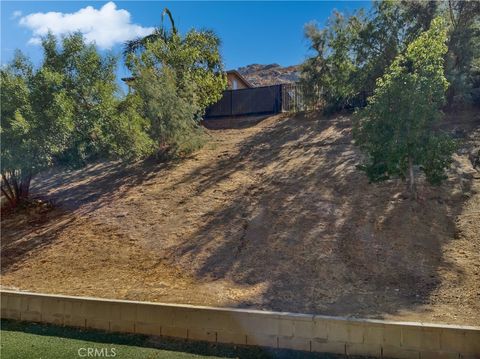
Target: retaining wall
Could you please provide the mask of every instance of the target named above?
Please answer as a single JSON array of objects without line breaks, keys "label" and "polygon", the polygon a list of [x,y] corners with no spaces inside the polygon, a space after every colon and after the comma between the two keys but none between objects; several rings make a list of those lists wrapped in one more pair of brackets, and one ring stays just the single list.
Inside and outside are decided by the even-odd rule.
[{"label": "retaining wall", "polygon": [[1,299],[1,314],[2,318],[104,330],[108,331],[163,336],[223,343],[264,346],[268,347],[352,355],[366,355],[387,358],[413,358],[417,359],[434,358],[480,358],[480,327],[427,324],[418,323],[352,319],[314,315],[209,307],[77,297],[8,291],[0,291]]}]

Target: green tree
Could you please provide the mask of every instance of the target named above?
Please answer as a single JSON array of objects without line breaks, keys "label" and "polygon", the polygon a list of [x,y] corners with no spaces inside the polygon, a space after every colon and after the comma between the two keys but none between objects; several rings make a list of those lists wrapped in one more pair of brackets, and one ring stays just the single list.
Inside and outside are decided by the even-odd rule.
[{"label": "green tree", "polygon": [[101,56],[93,45],[86,45],[81,34],[74,34],[63,38],[61,47],[53,35],[48,35],[43,41],[44,58],[40,67],[35,70],[23,55],[17,54],[12,63],[1,70],[1,95],[2,175],[1,190],[13,208],[28,198],[32,176],[50,166],[59,163],[69,166],[77,166],[85,164],[88,160],[111,158],[133,159],[151,154],[154,149],[154,143],[149,136],[149,121],[141,116],[141,104],[132,97],[119,98],[115,75],[115,59],[110,56]]},{"label": "green tree", "polygon": [[[227,81],[219,48],[220,40],[212,30],[190,30],[183,36],[178,32],[170,12],[166,7],[162,13],[161,25],[155,29],[153,33],[142,38],[135,39],[126,43],[124,53],[127,65],[136,78],[135,67],[132,57],[139,56],[154,45],[156,59],[153,60],[151,65],[157,67],[166,66],[176,73],[178,86],[189,87],[193,82],[198,108],[198,116],[202,115],[208,106],[220,100],[223,91],[226,87]],[[164,15],[168,15],[171,25],[170,30],[164,25]]]},{"label": "green tree", "polygon": [[152,151],[152,144],[148,137],[148,122],[133,111],[128,109],[126,105],[134,105],[131,101],[123,102],[118,95],[118,85],[116,81],[116,58],[110,55],[101,56],[93,44],[86,44],[83,37],[79,32],[62,38],[61,47],[54,36],[50,34],[43,40],[44,56],[43,67],[62,76],[62,87],[74,105],[74,130],[69,139],[70,144],[60,157],[61,162],[70,166],[81,166],[92,160],[113,157],[132,158],[144,156]]},{"label": "green tree", "polygon": [[306,60],[302,66],[301,82],[305,90],[307,103],[313,108],[317,107],[315,102],[321,102],[327,112],[332,112],[351,107],[355,94],[354,81],[356,70],[351,51],[351,46],[353,39],[356,35],[358,16],[347,17],[336,11],[329,19],[326,29],[320,30],[315,23],[306,24],[305,33],[310,42],[310,49],[314,51],[314,56]]},{"label": "green tree", "polygon": [[403,54],[398,55],[385,74],[378,81],[373,96],[369,98],[367,107],[358,111],[354,129],[354,137],[356,142],[368,157],[361,167],[372,181],[380,181],[395,176],[404,179],[408,178],[411,192],[416,196],[415,166],[418,166],[425,174],[428,181],[432,184],[439,184],[445,176],[444,172],[450,163],[454,144],[452,140],[445,135],[434,131],[434,124],[442,118],[441,108],[444,103],[448,83],[443,73],[444,57],[447,50],[447,30],[443,18],[437,18],[432,21],[430,29],[424,32],[408,46]]},{"label": "green tree", "polygon": [[174,68],[163,64],[164,43],[160,41],[149,43],[141,54],[131,58],[131,65],[135,78],[133,85],[134,91],[131,95],[139,105],[141,116],[149,120],[150,126],[149,134],[157,146],[158,151],[157,155],[165,158],[174,157],[191,152],[197,149],[202,145],[204,132],[199,124],[197,117],[199,107],[195,82],[189,81],[185,74],[178,74]]},{"label": "green tree", "polygon": [[446,12],[449,25],[448,43],[448,51],[446,57],[445,73],[447,78],[451,85],[447,93],[447,101],[450,106],[456,105],[460,105],[472,102],[471,94],[471,90],[476,87],[480,86],[480,73],[479,69],[480,59],[480,1],[468,1],[448,0]]},{"label": "green tree", "polygon": [[2,174],[1,191],[8,201],[11,207],[15,207],[29,196],[30,183],[33,176],[40,171],[52,165],[55,156],[65,150],[74,127],[74,105],[62,85],[63,79],[61,75],[43,67],[35,72],[23,55],[17,53],[11,65],[1,70],[1,128],[2,144],[1,148],[2,168]]},{"label": "green tree", "polygon": [[[132,53],[137,53],[142,51],[146,49],[146,46],[150,43],[156,42],[158,40],[168,42],[172,35],[178,32],[174,22],[172,14],[168,8],[164,8],[161,15],[161,22],[160,26],[156,27],[152,33],[143,37],[138,37],[134,39],[130,40],[125,43],[124,52],[125,57]],[[169,31],[163,22],[166,14],[169,19],[171,27]]]},{"label": "green tree", "polygon": [[480,59],[480,6],[479,1],[450,0],[445,2],[416,0],[406,1],[384,1],[374,2],[371,10],[366,15],[362,9],[349,16],[334,12],[327,23],[325,29],[320,30],[317,26],[310,24],[306,25],[306,36],[310,43],[314,54],[303,63],[302,70],[302,81],[307,101],[320,103],[327,112],[336,111],[346,108],[364,106],[366,95],[371,95],[376,85],[376,80],[382,76],[399,53],[405,51],[406,47],[423,32],[429,29],[432,19],[440,15],[448,21],[448,51],[445,57],[445,75],[450,84],[447,94],[447,105],[462,105],[475,101],[472,97],[472,89],[477,88],[480,81],[479,63]]},{"label": "green tree", "polygon": [[300,82],[303,92],[304,100],[309,110],[315,110],[324,107],[324,100],[322,92],[324,81],[328,74],[329,70],[328,64],[326,58],[327,45],[326,44],[326,31],[319,30],[318,26],[314,23],[310,23],[305,26],[305,36],[309,39],[310,43],[309,49],[315,53],[315,54],[304,61],[300,68],[301,72],[300,77]]},{"label": "green tree", "polygon": [[408,44],[421,34],[423,32],[429,29],[432,21],[436,17],[440,15],[441,11],[441,2],[433,0],[401,0],[401,3],[396,2],[393,4],[397,5],[400,11],[399,15],[403,23],[404,43]]},{"label": "green tree", "polygon": [[[188,153],[200,147],[204,141],[204,132],[199,123],[207,107],[220,99],[226,86],[226,78],[219,49],[220,39],[210,30],[191,30],[184,35],[179,34],[169,11],[166,8],[162,14],[162,23],[151,35],[128,42],[125,46],[126,63],[133,76],[130,86],[134,89],[132,96],[142,103],[141,115],[149,120],[150,128],[150,136],[155,142],[159,150],[158,155],[165,157],[177,156]],[[171,29],[164,27],[163,18],[166,14],[170,18]]]},{"label": "green tree", "polygon": [[[372,94],[376,84],[376,80],[381,77],[391,64],[397,55],[405,49],[410,32],[407,27],[407,24],[416,24],[412,15],[410,21],[406,21],[404,14],[406,14],[398,2],[386,1],[373,3],[371,14],[358,22],[357,36],[353,38],[351,46],[352,53],[355,60],[356,71],[357,75],[354,84],[356,96],[361,96],[362,100],[368,95]],[[428,29],[429,25],[424,29]]]},{"label": "green tree", "polygon": [[405,43],[407,28],[403,11],[398,2],[384,1],[374,3],[371,11],[367,15],[362,8],[350,16],[346,16],[336,11],[330,17],[325,28],[321,31],[314,23],[307,24],[305,28],[306,37],[310,42],[310,49],[314,51],[313,56],[307,59],[302,66],[302,80],[308,102],[315,101],[321,102],[325,112],[333,112],[365,105],[366,95],[372,93],[377,79],[382,76],[399,52],[405,48]]}]

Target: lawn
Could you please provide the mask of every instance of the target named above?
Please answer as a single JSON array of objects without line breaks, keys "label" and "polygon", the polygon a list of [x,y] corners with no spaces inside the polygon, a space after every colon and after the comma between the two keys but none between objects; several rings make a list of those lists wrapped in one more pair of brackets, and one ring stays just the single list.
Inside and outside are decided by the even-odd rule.
[{"label": "lawn", "polygon": [[103,333],[80,331],[64,328],[60,328],[34,324],[25,324],[9,322],[2,322],[1,339],[1,358],[76,358],[93,356],[125,358],[170,358],[175,359],[198,358],[221,358],[217,356],[209,356],[190,353],[188,347],[183,350],[179,347],[175,348],[170,341],[170,350],[145,347],[141,346],[147,344],[147,339],[136,336],[110,335]]},{"label": "lawn", "polygon": [[331,359],[344,357],[332,354],[311,353],[263,348],[228,345],[189,341],[129,334],[109,333],[93,330],[85,330],[49,325],[1,320],[1,350],[0,354],[1,359],[60,358],[104,357],[115,358],[164,358],[173,359],[206,358],[283,358],[304,359],[308,358]]}]

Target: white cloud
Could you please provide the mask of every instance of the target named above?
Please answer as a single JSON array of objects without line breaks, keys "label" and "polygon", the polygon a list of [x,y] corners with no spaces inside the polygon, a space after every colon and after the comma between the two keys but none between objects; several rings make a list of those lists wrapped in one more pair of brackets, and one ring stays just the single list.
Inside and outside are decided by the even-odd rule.
[{"label": "white cloud", "polygon": [[18,10],[17,10],[13,12],[11,18],[11,19],[15,19],[22,16],[22,12]]},{"label": "white cloud", "polygon": [[33,37],[29,39],[28,44],[31,45],[41,45],[42,42],[40,37]]},{"label": "white cloud", "polygon": [[126,10],[122,9],[117,9],[115,2],[108,2],[98,10],[90,6],[81,9],[74,13],[49,12],[45,13],[34,13],[23,17],[19,20],[19,24],[33,31],[33,37],[29,40],[29,44],[39,44],[41,37],[46,35],[49,30],[56,36],[67,34],[72,32],[79,31],[83,34],[87,42],[95,42],[99,48],[105,49],[109,49],[116,44],[124,42],[140,36],[145,36],[153,31],[154,27],[143,27],[139,25],[131,23],[130,13]]}]

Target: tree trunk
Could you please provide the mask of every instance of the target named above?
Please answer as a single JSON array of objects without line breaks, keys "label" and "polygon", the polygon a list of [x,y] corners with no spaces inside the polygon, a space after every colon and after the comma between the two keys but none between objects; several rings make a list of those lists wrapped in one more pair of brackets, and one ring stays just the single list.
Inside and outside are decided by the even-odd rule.
[{"label": "tree trunk", "polygon": [[413,161],[411,157],[410,156],[408,160],[409,166],[409,185],[410,191],[412,195],[415,200],[417,199],[417,194],[415,178],[414,170],[413,165]]},{"label": "tree trunk", "polygon": [[2,194],[6,197],[9,203],[11,208],[15,208],[22,202],[28,199],[32,175],[29,173],[26,174],[21,171],[13,171],[11,172],[2,172],[1,177],[1,190]]},{"label": "tree trunk", "polygon": [[16,207],[17,203],[15,193],[11,186],[6,174],[2,172],[1,191],[5,196],[9,202],[12,208]]},{"label": "tree trunk", "polygon": [[9,203],[12,208],[16,206],[16,202],[14,197],[9,194],[3,186],[1,189],[2,194],[6,197]]}]

